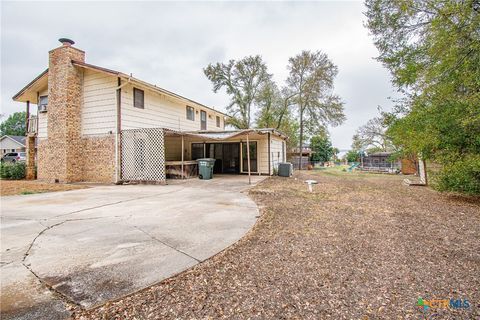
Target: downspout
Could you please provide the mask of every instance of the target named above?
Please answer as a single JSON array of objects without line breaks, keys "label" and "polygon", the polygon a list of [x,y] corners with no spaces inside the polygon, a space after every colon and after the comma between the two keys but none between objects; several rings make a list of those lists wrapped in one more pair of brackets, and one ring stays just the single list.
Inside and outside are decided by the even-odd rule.
[{"label": "downspout", "polygon": [[129,77],[127,81],[122,84],[121,81],[121,77],[118,77],[117,80],[116,95],[117,99],[116,112],[116,118],[115,141],[115,184],[120,184],[122,180],[121,167],[122,164],[121,159],[121,88],[130,83],[132,77]]}]

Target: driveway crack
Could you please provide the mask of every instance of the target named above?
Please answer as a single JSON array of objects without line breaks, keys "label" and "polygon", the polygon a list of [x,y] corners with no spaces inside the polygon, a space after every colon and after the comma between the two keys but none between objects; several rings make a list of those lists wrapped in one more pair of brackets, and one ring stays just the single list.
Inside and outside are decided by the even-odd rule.
[{"label": "driveway crack", "polygon": [[137,226],[133,225],[134,228],[142,232],[154,240],[176,251],[198,262],[202,262],[203,261],[199,259],[194,257],[186,252],[171,245],[166,242],[159,239],[152,235],[146,231]]},{"label": "driveway crack", "polygon": [[22,265],[24,263],[29,254],[31,249],[38,238],[45,232],[68,221],[69,220],[66,220],[62,221],[47,227],[39,232],[30,243],[25,253],[24,254],[22,261]]}]

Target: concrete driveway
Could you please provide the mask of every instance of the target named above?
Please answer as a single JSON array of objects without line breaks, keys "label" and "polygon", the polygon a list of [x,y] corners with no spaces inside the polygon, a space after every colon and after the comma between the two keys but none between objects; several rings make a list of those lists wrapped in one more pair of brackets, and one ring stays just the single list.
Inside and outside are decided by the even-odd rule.
[{"label": "concrete driveway", "polygon": [[[48,318],[52,319],[69,317],[68,304],[76,304],[88,308],[139,290],[180,272],[212,256],[240,239],[255,223],[258,213],[256,205],[243,191],[248,190],[247,178],[243,176],[222,176],[209,181],[198,180],[174,181],[166,186],[138,185],[116,186],[98,186],[87,189],[63,192],[18,196],[2,197],[1,222],[1,319],[15,318],[28,319]],[[254,184],[264,178],[253,177]]]}]

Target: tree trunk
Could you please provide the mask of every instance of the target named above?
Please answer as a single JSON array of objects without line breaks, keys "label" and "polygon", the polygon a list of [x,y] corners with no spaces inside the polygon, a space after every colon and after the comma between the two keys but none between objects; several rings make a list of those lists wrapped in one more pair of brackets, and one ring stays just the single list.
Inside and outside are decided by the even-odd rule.
[{"label": "tree trunk", "polygon": [[300,126],[299,145],[299,156],[300,154],[299,163],[299,170],[303,169],[302,168],[303,158],[303,106],[301,102],[300,107]]}]

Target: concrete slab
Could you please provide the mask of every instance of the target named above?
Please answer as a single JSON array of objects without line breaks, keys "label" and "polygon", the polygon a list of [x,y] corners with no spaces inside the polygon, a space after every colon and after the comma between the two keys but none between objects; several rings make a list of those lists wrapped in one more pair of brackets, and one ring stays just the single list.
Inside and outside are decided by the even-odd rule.
[{"label": "concrete slab", "polygon": [[[255,223],[258,213],[255,203],[242,192],[250,187],[246,176],[217,176],[212,180],[193,180],[172,181],[166,186],[137,185],[117,186],[98,186],[86,189],[55,193],[2,197],[1,228],[1,315],[3,319],[62,318],[68,316],[67,303],[74,303],[88,308],[139,290],[189,268],[224,249],[242,237]],[[265,178],[253,176],[252,183],[257,183]]]}]

